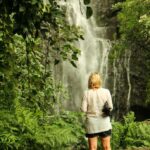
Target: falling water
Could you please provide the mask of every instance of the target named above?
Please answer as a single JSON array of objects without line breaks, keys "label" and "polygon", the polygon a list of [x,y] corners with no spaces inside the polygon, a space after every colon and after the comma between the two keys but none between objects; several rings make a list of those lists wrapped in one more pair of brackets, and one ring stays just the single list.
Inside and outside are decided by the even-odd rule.
[{"label": "falling water", "polygon": [[130,74],[130,65],[131,51],[130,50],[126,50],[125,57],[125,65],[127,76],[128,89],[127,100],[127,112],[129,110],[130,106],[130,101],[131,91],[131,87]]},{"label": "falling water", "polygon": [[90,19],[86,19],[85,14],[85,7],[80,0],[67,0],[67,2],[64,2],[67,8],[67,18],[70,24],[73,25],[79,26],[83,29],[84,33],[84,40],[80,40],[77,44],[77,46],[81,51],[81,55],[77,63],[77,68],[75,68],[70,64],[68,62],[64,62],[63,64],[62,73],[62,79],[67,88],[70,95],[70,102],[66,104],[69,108],[74,109],[79,109],[83,92],[83,91],[87,89],[87,85],[88,77],[91,72],[98,72],[102,75],[103,81],[103,87],[107,87],[107,82],[108,60],[108,56],[111,46],[111,44],[109,40],[104,38],[104,35],[106,30],[104,26],[100,27],[97,26],[96,23],[94,16],[93,15]]},{"label": "falling water", "polygon": [[[116,66],[117,66],[118,62],[117,63],[118,59],[114,59],[113,64],[113,71],[114,75],[113,82],[113,94],[112,95],[113,101],[116,107],[119,108],[119,104],[116,100],[117,88],[117,81],[120,80],[120,75]],[[118,117],[119,111],[119,109],[116,110],[116,114]],[[115,54],[116,56],[116,52],[115,50]]]}]

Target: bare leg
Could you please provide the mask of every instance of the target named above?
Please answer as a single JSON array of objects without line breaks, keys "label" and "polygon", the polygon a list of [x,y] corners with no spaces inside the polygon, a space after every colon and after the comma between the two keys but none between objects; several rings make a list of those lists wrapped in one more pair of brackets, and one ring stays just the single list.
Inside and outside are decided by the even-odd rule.
[{"label": "bare leg", "polygon": [[110,136],[106,136],[108,137],[101,138],[101,142],[102,144],[103,150],[111,150],[110,141]]},{"label": "bare leg", "polygon": [[92,137],[94,138],[88,138],[89,148],[89,150],[97,150],[97,137]]}]

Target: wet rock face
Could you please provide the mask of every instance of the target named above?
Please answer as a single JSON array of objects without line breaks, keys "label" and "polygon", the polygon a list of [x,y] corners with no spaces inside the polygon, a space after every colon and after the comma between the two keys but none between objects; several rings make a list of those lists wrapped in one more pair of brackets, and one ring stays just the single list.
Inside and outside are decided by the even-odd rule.
[{"label": "wet rock face", "polygon": [[104,26],[107,30],[105,32],[106,37],[105,38],[112,40],[113,40],[113,37],[116,32],[116,22],[117,24],[116,18],[116,14],[111,10],[112,6],[115,2],[115,0],[97,0],[95,1],[91,1],[91,3],[93,10],[93,15],[95,19],[96,17],[96,22],[97,26],[102,27]]},{"label": "wet rock face", "polygon": [[110,23],[108,22],[112,21],[112,18],[109,17],[112,17],[112,12],[111,8],[114,3],[114,0],[98,0],[96,1],[92,1],[92,6],[93,6],[95,11],[94,14],[94,15],[97,20],[97,24],[100,24],[100,26],[102,21],[106,26],[106,23]]}]

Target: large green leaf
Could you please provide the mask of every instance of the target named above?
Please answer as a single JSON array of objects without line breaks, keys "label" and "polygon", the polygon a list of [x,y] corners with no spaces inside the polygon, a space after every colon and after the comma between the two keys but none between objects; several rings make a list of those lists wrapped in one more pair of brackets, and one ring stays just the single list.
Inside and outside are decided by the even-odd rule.
[{"label": "large green leaf", "polygon": [[87,5],[90,3],[90,0],[84,0],[84,4]]},{"label": "large green leaf", "polygon": [[92,16],[93,12],[92,8],[88,6],[86,8],[86,16],[88,20],[91,16]]}]

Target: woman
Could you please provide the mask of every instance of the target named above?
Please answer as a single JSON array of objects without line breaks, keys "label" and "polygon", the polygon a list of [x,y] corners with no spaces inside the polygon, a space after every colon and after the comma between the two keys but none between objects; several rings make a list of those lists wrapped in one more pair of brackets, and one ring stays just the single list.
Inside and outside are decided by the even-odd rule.
[{"label": "woman", "polygon": [[89,88],[88,90],[84,92],[84,95],[82,103],[81,110],[86,113],[86,137],[88,137],[89,149],[92,150],[97,150],[97,141],[98,137],[100,137],[103,149],[104,150],[111,150],[110,143],[111,130],[112,128],[109,116],[104,117],[103,114],[103,107],[106,101],[108,102],[108,105],[111,111],[113,108],[111,95],[109,90],[101,87],[102,83],[100,75],[97,73],[92,73],[89,78],[88,84]]}]

